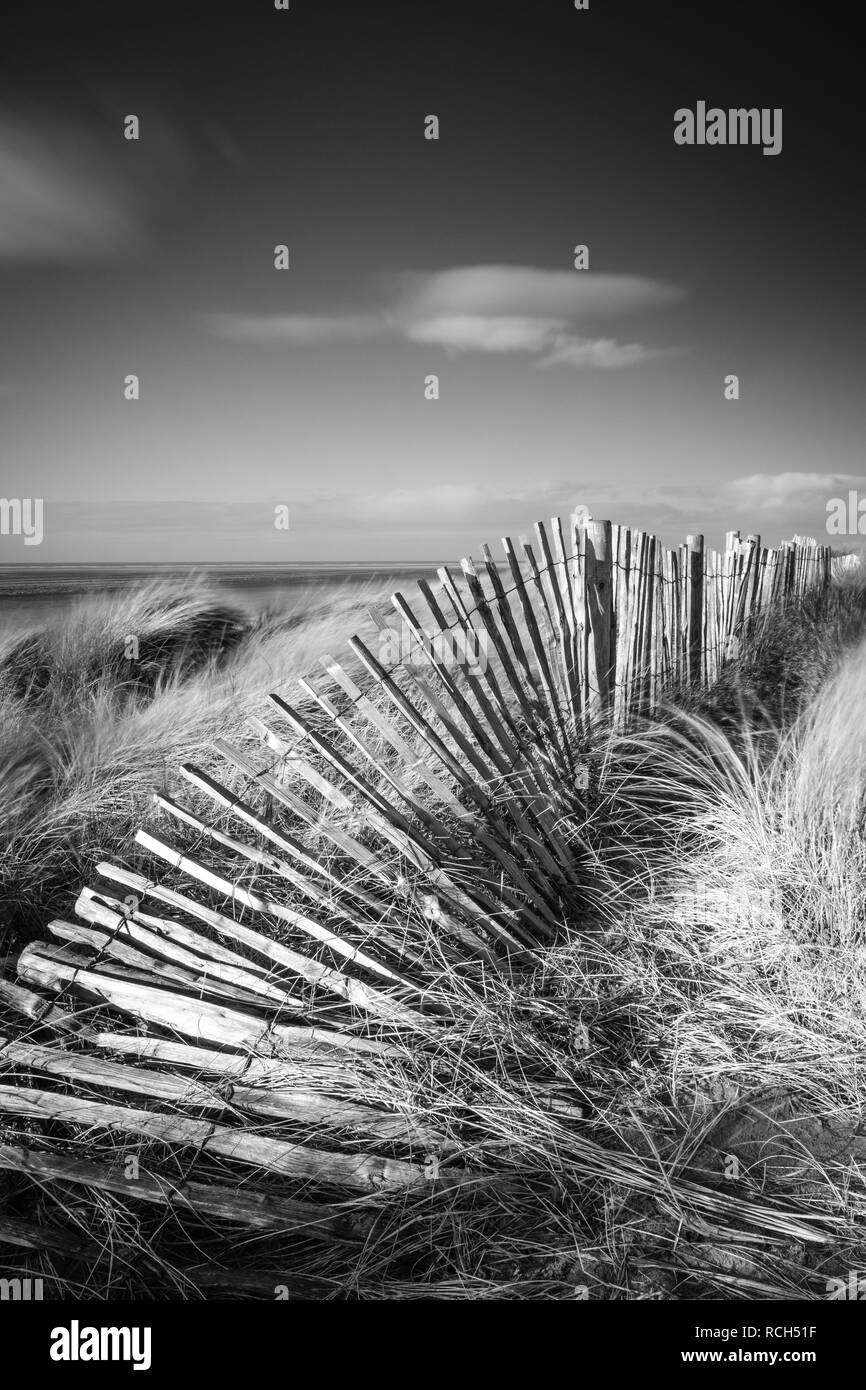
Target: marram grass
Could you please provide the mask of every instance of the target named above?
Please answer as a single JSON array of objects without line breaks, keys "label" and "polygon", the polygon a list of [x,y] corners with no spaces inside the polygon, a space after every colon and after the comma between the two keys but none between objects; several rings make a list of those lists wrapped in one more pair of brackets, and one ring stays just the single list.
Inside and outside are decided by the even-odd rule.
[{"label": "marram grass", "polygon": [[[357,1062],[341,1081],[347,1098],[413,1116],[438,1142],[440,1161],[472,1169],[472,1183],[345,1202],[353,1239],[329,1240],[309,1230],[256,1234],[86,1186],[33,1181],[0,1169],[5,1218],[43,1236],[40,1248],[2,1246],[2,1274],[39,1273],[76,1297],[271,1298],[283,1287],[293,1296],[332,1299],[824,1299],[833,1280],[864,1267],[866,864],[864,845],[866,654],[863,592],[849,586],[750,633],[738,665],[706,697],[677,701],[627,736],[597,731],[590,749],[592,799],[586,820],[563,827],[579,863],[586,911],[524,976],[466,974],[438,950],[435,921],[414,930],[413,946],[435,964],[435,995],[450,1020],[430,1040],[373,1065]],[[152,587],[140,598],[160,655],[147,680],[131,683],[116,658],[116,641],[135,616],[82,615],[80,646],[68,632],[32,644],[51,681],[22,682],[21,644],[0,665],[3,801],[1,830],[9,977],[18,945],[52,913],[68,916],[76,889],[95,860],[124,851],[154,785],[168,785],[179,761],[206,761],[214,736],[243,737],[243,715],[334,647],[363,610],[355,594],[291,629],[224,609],[205,588],[159,594]],[[130,1144],[113,1134],[57,1128],[54,1141],[71,1158],[115,1162]],[[135,1143],[140,1165],[183,1183],[191,1155],[152,1141]],[[315,1143],[315,1130],[253,1120],[238,1112],[232,1121],[259,1132]],[[335,1063],[309,1062],[299,1073],[306,1088],[333,1094]],[[210,1157],[195,1165],[196,1180],[237,1185],[237,1169]],[[0,1143],[38,1145],[36,1127],[7,1122]],[[243,1180],[259,1190],[281,1191],[274,1177],[251,1171]],[[174,620],[198,634],[191,650],[170,638]],[[348,1152],[363,1152],[364,1137],[346,1132],[336,1142]],[[80,1236],[74,1258],[52,1230]],[[2,1030],[23,1036],[21,1017],[8,1013]]]}]

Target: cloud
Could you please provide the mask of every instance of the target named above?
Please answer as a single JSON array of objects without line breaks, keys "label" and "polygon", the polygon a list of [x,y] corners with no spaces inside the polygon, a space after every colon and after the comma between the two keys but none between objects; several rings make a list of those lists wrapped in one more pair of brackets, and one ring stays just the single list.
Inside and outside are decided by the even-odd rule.
[{"label": "cloud", "polygon": [[655,532],[668,530],[683,537],[690,530],[718,526],[718,491],[689,485],[658,487],[651,483],[608,483],[590,479],[538,478],[521,485],[456,480],[419,487],[399,487],[354,494],[338,493],[297,497],[293,517],[298,530],[382,537],[435,536],[448,546],[463,537],[469,545],[507,533],[515,536],[531,529],[533,522],[554,516],[569,517],[578,506],[594,517],[629,524]]},{"label": "cloud", "polygon": [[866,479],[845,473],[758,474],[714,482],[658,485],[652,481],[605,481],[601,476],[537,478],[514,484],[457,478],[419,486],[403,486],[361,491],[293,491],[290,499],[275,495],[241,500],[183,499],[45,499],[46,518],[65,532],[80,534],[118,530],[126,534],[172,532],[189,536],[234,533],[251,537],[273,532],[274,506],[291,501],[292,531],[399,532],[407,530],[448,534],[469,531],[477,538],[488,538],[509,529],[514,533],[538,519],[568,515],[581,505],[593,516],[652,530],[718,530],[722,525],[750,527],[760,512],[775,511],[783,523],[796,524],[804,513],[812,515],[814,525],[824,518],[827,499],[857,487],[866,496]]},{"label": "cloud", "polygon": [[594,478],[534,478],[513,485],[456,478],[415,487],[392,487],[360,492],[323,491],[291,495],[291,530],[276,530],[274,508],[288,499],[277,496],[229,501],[159,499],[70,501],[46,499],[44,558],[73,557],[135,559],[160,556],[200,562],[225,559],[271,562],[370,558],[378,561],[434,559],[478,552],[479,543],[486,539],[498,554],[497,536],[532,534],[532,523],[559,515],[565,522],[579,506],[595,517],[637,527],[676,545],[690,532],[705,534],[708,546],[720,548],[724,527],[759,531],[770,546],[797,532],[825,537],[826,501],[833,496],[847,497],[848,487],[859,483],[861,495],[866,495],[866,481],[847,474],[819,473],[757,474],[735,479],[658,486],[652,480],[608,482],[599,471]]},{"label": "cloud", "polygon": [[210,328],[217,336],[236,341],[258,343],[283,343],[293,345],[320,345],[343,341],[357,341],[387,331],[387,323],[382,316],[372,314],[344,315],[260,315],[215,314],[206,316]]},{"label": "cloud", "polygon": [[866,497],[866,479],[845,474],[821,473],[786,473],[661,486],[649,479],[642,483],[606,481],[599,477],[535,479],[522,486],[510,487],[462,480],[348,496],[344,494],[299,501],[296,514],[299,525],[331,530],[416,533],[475,539],[527,530],[535,520],[557,515],[567,517],[580,505],[596,518],[627,524],[667,537],[668,541],[683,541],[687,532],[705,532],[711,545],[725,526],[772,533],[781,538],[804,530],[813,535],[823,531],[828,498],[846,495],[855,486]]},{"label": "cloud", "polygon": [[812,509],[820,502],[822,512],[827,500],[853,488],[865,489],[866,481],[862,476],[838,473],[788,472],[779,474],[755,474],[733,480],[727,485],[728,496],[738,506],[772,516],[790,513],[795,510]]},{"label": "cloud", "polygon": [[633,365],[668,354],[672,350],[649,348],[639,344],[621,344],[612,339],[596,339],[584,338],[561,332],[556,337],[552,348],[538,364],[543,367],[562,365],[581,367],[613,368]]},{"label": "cloud", "polygon": [[130,536],[157,534],[161,532],[189,535],[199,532],[215,535],[238,529],[248,532],[273,526],[273,502],[226,502],[207,499],[145,499],[101,498],[68,500],[48,498],[45,502],[46,518],[67,534],[86,535],[117,531]]},{"label": "cloud", "polygon": [[661,350],[585,333],[585,326],[597,320],[664,307],[682,298],[683,290],[654,280],[632,275],[550,271],[533,268],[496,265],[459,268],[434,273],[404,273],[381,276],[377,283],[380,307],[361,313],[266,315],[215,314],[204,316],[211,331],[222,338],[251,343],[319,346],[383,336],[397,337],[414,344],[438,346],[449,352],[524,353],[534,356],[539,365],[604,368],[629,366],[659,356]]},{"label": "cloud", "polygon": [[568,483],[541,480],[523,488],[509,488],[473,482],[444,483],[425,488],[400,488],[352,497],[348,509],[345,498],[334,499],[321,510],[331,523],[341,510],[348,520],[385,527],[422,522],[426,525],[453,524],[458,518],[462,525],[474,518],[493,519],[512,514],[521,507],[548,509],[570,499],[571,489]]},{"label": "cloud", "polygon": [[103,260],[138,252],[144,246],[152,206],[166,198],[184,164],[177,141],[165,123],[151,115],[143,148],[124,140],[119,117],[116,129],[99,131],[48,118],[27,121],[0,112],[0,262],[69,262]]},{"label": "cloud", "polygon": [[460,315],[440,315],[429,319],[406,323],[403,330],[405,337],[411,342],[423,344],[435,344],[452,351],[474,350],[495,353],[519,351],[536,352],[543,351],[565,326],[563,321],[500,316]]},{"label": "cloud", "polygon": [[433,273],[406,272],[383,277],[383,284],[396,290],[400,301],[415,319],[458,312],[486,316],[520,316],[574,319],[606,317],[663,306],[680,298],[683,291],[648,278],[626,274],[599,274],[587,271],[552,271],[529,267],[492,265],[459,268]]}]

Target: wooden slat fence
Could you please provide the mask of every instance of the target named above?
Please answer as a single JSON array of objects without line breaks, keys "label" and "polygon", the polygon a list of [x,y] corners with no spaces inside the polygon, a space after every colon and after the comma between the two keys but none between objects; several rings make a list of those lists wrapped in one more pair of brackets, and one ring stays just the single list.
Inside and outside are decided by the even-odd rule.
[{"label": "wooden slat fence", "polygon": [[[409,1048],[434,1054],[453,1020],[454,998],[439,989],[444,965],[461,971],[470,993],[491,973],[519,971],[581,915],[580,857],[576,844],[586,785],[581,741],[596,720],[623,727],[653,712],[675,688],[715,680],[754,615],[829,584],[835,568],[828,547],[800,537],[773,550],[731,531],[721,554],[695,535],[673,549],[642,531],[602,520],[555,521],[516,544],[506,538],[502,564],[488,550],[420,585],[416,604],[395,593],[392,615],[372,610],[367,632],[350,638],[348,658],[323,657],[320,670],[301,681],[299,697],[273,693],[269,718],[251,714],[247,738],[217,742],[211,766],[182,765],[179,786],[155,794],[152,818],[137,833],[135,866],[105,860],[75,903],[75,920],[50,923],[50,940],[26,946],[18,962],[19,983],[0,985],[0,1003],[25,1024],[0,1041],[0,1114],[23,1122],[0,1148],[0,1166],[44,1183],[74,1184],[253,1229],[301,1230],[314,1240],[350,1240],[365,1223],[364,1210],[339,1203],[387,1191],[441,1190],[474,1181],[471,1165],[448,1159],[453,1140],[411,1113],[383,1107],[377,1076]],[[146,1147],[148,1169],[129,1182],[108,1156],[82,1162],[73,1142],[85,1134],[120,1134],[125,1149]],[[153,1157],[165,1144],[197,1161],[214,1155],[237,1179],[201,1182]],[[281,1197],[256,1186],[259,1174],[279,1175],[289,1186]]]}]

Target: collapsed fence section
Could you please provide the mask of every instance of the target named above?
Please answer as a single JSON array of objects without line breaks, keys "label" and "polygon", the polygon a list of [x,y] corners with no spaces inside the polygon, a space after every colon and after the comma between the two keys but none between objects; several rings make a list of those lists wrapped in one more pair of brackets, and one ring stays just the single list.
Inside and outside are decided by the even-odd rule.
[{"label": "collapsed fence section", "polygon": [[[419,581],[420,603],[392,595],[395,618],[371,608],[369,631],[349,639],[349,658],[323,657],[321,673],[301,679],[299,696],[273,692],[270,717],[251,714],[246,740],[216,740],[213,765],[180,767],[187,802],[164,790],[154,797],[154,821],[136,836],[145,865],[100,865],[103,887],[82,892],[76,908],[89,927],[53,926],[66,945],[52,947],[58,971],[33,954],[22,959],[25,976],[41,984],[82,983],[75,951],[91,949],[134,967],[139,989],[126,996],[142,1016],[148,962],[161,958],[159,986],[184,977],[208,946],[210,997],[307,1011],[245,963],[245,952],[257,953],[323,1001],[381,1025],[426,1029],[437,1016],[429,984],[437,966],[423,955],[429,924],[435,922],[446,954],[486,969],[503,954],[517,961],[581,916],[581,895],[575,845],[587,779],[582,749],[594,719],[622,726],[652,711],[673,689],[714,681],[754,616],[832,582],[831,549],[801,537],[772,550],[730,531],[724,553],[708,549],[699,535],[672,549],[644,531],[577,516],[536,525],[534,541],[504,539],[504,565],[484,545],[481,561],[438,570],[438,584]],[[199,1009],[195,1030],[229,1028]],[[143,896],[160,904],[159,916],[139,912]],[[273,939],[276,931],[294,938],[291,947]],[[169,883],[146,868],[156,861]]]},{"label": "collapsed fence section", "polygon": [[[437,1131],[387,1084],[395,1069],[442,1056],[443,1038],[460,1025],[460,1000],[538,962],[538,948],[581,924],[584,900],[580,837],[585,805],[587,731],[597,719],[621,726],[652,711],[671,690],[715,680],[753,616],[830,584],[834,569],[829,548],[801,538],[772,550],[730,532],[723,554],[707,549],[699,535],[672,549],[644,532],[600,520],[553,521],[516,545],[506,538],[504,565],[488,550],[419,584],[420,602],[393,594],[394,618],[375,608],[344,659],[327,655],[295,694],[273,692],[268,713],[250,713],[245,736],[217,740],[208,766],[182,765],[178,785],[155,792],[152,818],[137,832],[134,863],[103,861],[74,904],[75,919],[51,922],[49,940],[27,946],[17,963],[22,985],[0,984],[0,1002],[27,1030],[0,1039],[0,1111],[14,1127],[0,1151],[0,1167],[48,1183],[75,1184],[251,1228],[298,1228],[306,1241],[347,1237],[345,1199],[363,1229],[364,1199],[384,1192],[449,1193],[485,1180],[461,1154],[461,1134]],[[562,1078],[533,1074],[531,1047],[516,1069],[569,1126],[581,1113]],[[482,1068],[498,1066],[503,1050],[523,1040],[466,1036]],[[100,1161],[80,1162],[73,1147],[85,1134],[106,1136]],[[110,1134],[137,1160],[131,1181],[111,1161]],[[184,1156],[178,1170],[164,1161],[165,1147]],[[270,1173],[288,1185],[288,1193],[260,1183]]]}]

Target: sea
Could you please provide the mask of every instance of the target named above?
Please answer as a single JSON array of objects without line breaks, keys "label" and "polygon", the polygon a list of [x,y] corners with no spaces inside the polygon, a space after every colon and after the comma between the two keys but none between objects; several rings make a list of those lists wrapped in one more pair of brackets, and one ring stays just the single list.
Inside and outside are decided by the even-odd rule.
[{"label": "sea", "polygon": [[61,620],[64,610],[83,596],[116,593],[157,577],[204,575],[218,588],[252,612],[271,610],[299,613],[326,603],[329,596],[351,584],[409,587],[419,578],[435,579],[435,573],[442,560],[412,564],[379,562],[338,563],[334,562],[285,564],[280,566],[251,564],[178,566],[165,564],[12,566],[0,564],[0,631],[31,629]]}]

